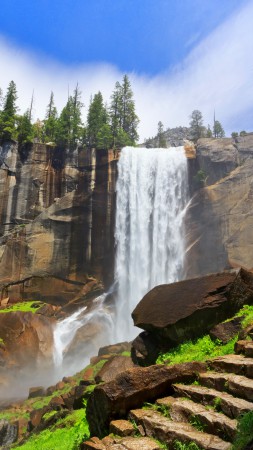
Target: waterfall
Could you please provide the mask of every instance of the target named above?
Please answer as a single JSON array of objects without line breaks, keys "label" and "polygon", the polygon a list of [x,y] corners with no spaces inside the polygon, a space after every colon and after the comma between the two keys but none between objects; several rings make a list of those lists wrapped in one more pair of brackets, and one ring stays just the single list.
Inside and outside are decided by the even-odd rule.
[{"label": "waterfall", "polygon": [[116,307],[116,340],[132,339],[136,334],[132,325],[131,313],[136,305],[147,292],[156,285],[178,281],[182,276],[184,256],[183,219],[187,201],[187,161],[183,147],[164,149],[159,148],[153,149],[127,147],[122,150],[118,166],[118,179],[116,189],[117,196],[115,237],[116,243],[115,280],[117,284]]},{"label": "waterfall", "polygon": [[75,312],[66,318],[57,323],[54,330],[54,352],[53,356],[56,375],[56,380],[59,374],[62,376],[77,372],[85,367],[89,362],[90,357],[96,354],[99,348],[108,344],[112,344],[114,323],[113,325],[113,315],[109,307],[105,305],[104,301],[107,296],[106,292],[95,299],[94,299],[90,308],[84,307]]},{"label": "waterfall", "polygon": [[[84,367],[86,359],[95,354],[99,347],[114,342],[130,340],[137,334],[132,324],[131,313],[136,305],[147,292],[154,286],[179,280],[182,276],[184,257],[183,219],[187,201],[187,161],[183,147],[164,149],[152,149],[127,147],[122,150],[118,165],[118,178],[116,188],[116,216],[115,235],[116,247],[114,284],[117,288],[114,292],[115,304],[115,312],[111,310],[105,302],[107,294],[103,294],[94,301],[92,309],[86,310],[86,306],[57,324],[54,332],[55,350],[54,355],[55,367],[61,369],[61,374],[77,371]],[[94,331],[96,326],[97,333],[90,342],[90,329]],[[111,294],[115,287],[112,287],[109,293]]]}]

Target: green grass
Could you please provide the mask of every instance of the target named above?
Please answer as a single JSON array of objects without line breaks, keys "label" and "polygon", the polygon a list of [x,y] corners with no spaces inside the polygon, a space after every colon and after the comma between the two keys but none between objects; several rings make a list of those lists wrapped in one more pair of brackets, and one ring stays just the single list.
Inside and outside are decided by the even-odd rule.
[{"label": "green grass", "polygon": [[168,365],[193,361],[204,361],[209,358],[220,356],[227,354],[233,353],[234,349],[234,345],[237,339],[237,336],[226,344],[222,344],[221,342],[217,341],[212,341],[209,335],[205,335],[205,336],[194,341],[188,341],[176,347],[170,351],[166,353],[159,356],[157,360],[157,364],[162,364],[168,361]]},{"label": "green grass", "polygon": [[187,443],[182,443],[179,441],[175,441],[173,445],[174,449],[175,450],[201,450],[198,446],[198,445],[193,442]]},{"label": "green grass", "polygon": [[[227,354],[234,353],[234,345],[238,338],[237,336],[230,340],[227,344],[223,344],[219,341],[213,341],[208,334],[202,337],[193,341],[188,341],[172,349],[168,352],[159,356],[157,360],[157,364],[163,364],[165,363],[170,365],[173,364],[194,361],[204,361],[207,359],[215,357],[222,356]],[[243,317],[242,323],[242,327],[246,327],[251,323],[253,323],[253,306],[248,305],[244,305],[242,309],[234,317]]]},{"label": "green grass", "polygon": [[205,426],[197,416],[193,415],[191,416],[189,421],[191,425],[199,431],[204,432],[205,430]]},{"label": "green grass", "polygon": [[65,418],[60,420],[53,426],[43,431],[38,435],[32,435],[30,439],[24,444],[17,447],[23,450],[77,450],[82,442],[89,437],[88,426],[85,415],[85,410],[83,409],[75,411]]},{"label": "green grass", "polygon": [[19,311],[26,312],[30,312],[35,313],[43,304],[43,302],[35,301],[30,301],[26,302],[22,302],[11,305],[3,309],[0,309],[0,313],[5,313]]},{"label": "green grass", "polygon": [[236,317],[239,317],[244,316],[244,318],[242,322],[242,326],[244,327],[248,326],[252,321],[253,323],[253,306],[248,305],[244,305],[242,309],[236,314]]},{"label": "green grass", "polygon": [[23,411],[7,411],[5,412],[1,412],[0,415],[0,420],[3,419],[10,421],[14,421],[18,419],[19,418],[24,418],[29,419],[30,415],[29,412]]},{"label": "green grass", "polygon": [[232,449],[235,450],[243,450],[247,444],[249,444],[253,439],[253,411],[249,411],[251,412],[246,413],[242,416],[241,417],[238,422],[237,433]]}]

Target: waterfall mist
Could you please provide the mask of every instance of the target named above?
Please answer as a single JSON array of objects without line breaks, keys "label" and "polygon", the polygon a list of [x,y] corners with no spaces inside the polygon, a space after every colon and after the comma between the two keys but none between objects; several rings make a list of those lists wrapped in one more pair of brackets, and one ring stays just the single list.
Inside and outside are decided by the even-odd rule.
[{"label": "waterfall mist", "polygon": [[183,147],[165,149],[159,148],[152,149],[127,147],[122,150],[118,166],[118,179],[116,189],[117,198],[115,236],[116,244],[115,273],[115,280],[117,285],[116,306],[116,340],[129,340],[137,334],[132,324],[131,313],[136,305],[147,292],[156,285],[178,281],[182,276],[184,253],[183,219],[187,201],[187,161]]}]

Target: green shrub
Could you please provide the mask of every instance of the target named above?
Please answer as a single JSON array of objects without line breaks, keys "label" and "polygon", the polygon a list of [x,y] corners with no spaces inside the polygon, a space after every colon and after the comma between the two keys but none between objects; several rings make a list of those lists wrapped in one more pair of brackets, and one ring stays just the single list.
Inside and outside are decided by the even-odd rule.
[{"label": "green shrub", "polygon": [[247,444],[249,444],[253,439],[253,411],[249,411],[251,412],[246,413],[242,416],[241,417],[238,422],[237,433],[232,449],[235,450],[243,450]]}]

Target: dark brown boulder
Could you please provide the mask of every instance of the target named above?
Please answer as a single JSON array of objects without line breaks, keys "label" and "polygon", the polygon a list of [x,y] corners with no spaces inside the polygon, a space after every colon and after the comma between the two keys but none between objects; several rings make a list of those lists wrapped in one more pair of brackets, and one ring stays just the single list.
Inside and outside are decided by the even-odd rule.
[{"label": "dark brown boulder", "polygon": [[124,417],[129,410],[135,408],[142,406],[145,401],[152,401],[155,399],[172,393],[171,385],[180,380],[184,382],[194,380],[199,372],[205,371],[206,367],[205,363],[194,362],[171,366],[159,365],[150,366],[146,368],[138,367],[128,370],[117,376],[115,380],[96,387],[88,399],[87,408],[87,418],[89,425],[91,435],[104,436],[108,431],[110,421],[116,418]]},{"label": "dark brown boulder", "polygon": [[214,340],[218,340],[222,342],[224,344],[228,342],[237,335],[242,328],[241,321],[242,323],[243,317],[237,317],[237,318],[230,320],[231,321],[221,323],[212,328],[209,333],[211,338]]},{"label": "dark brown boulder", "polygon": [[132,343],[131,353],[131,357],[134,363],[141,366],[145,366],[154,364],[161,350],[161,347],[156,338],[154,334],[144,331],[135,338]]},{"label": "dark brown boulder", "polygon": [[96,383],[104,382],[108,382],[113,380],[117,377],[116,376],[130,368],[134,367],[134,365],[131,358],[126,356],[124,356],[116,355],[109,359],[103,366],[98,373],[95,378]]},{"label": "dark brown boulder", "polygon": [[253,273],[241,269],[238,273],[234,271],[210,275],[199,278],[192,279],[166,285],[157,286],[144,296],[133,312],[134,325],[153,333],[161,340],[166,339],[172,346],[187,339],[191,339],[209,331],[214,326],[232,316],[245,304],[253,304]]},{"label": "dark brown boulder", "polygon": [[41,423],[43,415],[51,410],[50,406],[45,406],[45,407],[31,411],[30,415],[30,419],[28,425],[28,431],[32,431],[35,428]]},{"label": "dark brown boulder", "polygon": [[29,394],[28,398],[33,398],[45,396],[45,390],[43,386],[39,386],[37,387],[31,387],[29,390]]}]

